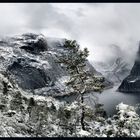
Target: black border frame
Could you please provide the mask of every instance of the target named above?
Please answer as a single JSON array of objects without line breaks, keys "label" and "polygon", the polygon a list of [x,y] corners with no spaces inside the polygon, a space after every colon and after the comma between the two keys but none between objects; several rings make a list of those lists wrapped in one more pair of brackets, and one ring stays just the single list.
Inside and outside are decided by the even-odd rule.
[{"label": "black border frame", "polygon": [[[133,1],[129,0],[0,0],[0,3],[140,3],[140,0],[131,0]],[[40,137],[42,138],[38,137],[9,137],[3,138],[5,137],[0,137],[0,140],[3,139],[16,139],[14,140],[18,139],[22,140],[24,139],[39,140],[37,139],[42,140],[47,140],[51,139],[49,140],[55,139],[53,140],[69,139],[83,139],[83,140],[87,139],[91,140],[89,139],[93,140],[91,139],[95,140],[98,139],[96,140],[103,139],[113,139],[117,140],[120,139],[124,140],[127,139],[125,140],[132,139],[140,139],[140,138],[133,137],[135,138],[125,137],[126,138],[122,137],[111,137],[103,138],[105,137],[100,138],[92,137],[78,137],[80,138],[76,137]]]}]

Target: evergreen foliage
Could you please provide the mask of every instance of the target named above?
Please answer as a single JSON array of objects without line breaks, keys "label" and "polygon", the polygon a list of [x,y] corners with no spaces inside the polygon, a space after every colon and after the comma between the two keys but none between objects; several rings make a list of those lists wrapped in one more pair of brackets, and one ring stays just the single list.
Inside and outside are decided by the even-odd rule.
[{"label": "evergreen foliage", "polygon": [[96,91],[101,92],[103,88],[104,87],[102,83],[104,79],[100,77],[95,77],[95,75],[91,74],[86,68],[86,64],[87,58],[89,54],[89,52],[87,48],[85,48],[82,50],[80,50],[80,47],[75,40],[73,41],[69,40],[65,40],[64,46],[65,48],[68,52],[66,54],[65,52],[59,57],[59,61],[57,62],[64,64],[64,65],[68,71],[70,75],[70,79],[69,80],[66,84],[68,86],[72,88],[76,94],[79,94],[81,100],[80,101],[82,107],[81,122],[82,129],[85,130],[84,117],[85,119],[85,110],[83,106],[82,105],[84,102],[84,94],[89,92]]}]

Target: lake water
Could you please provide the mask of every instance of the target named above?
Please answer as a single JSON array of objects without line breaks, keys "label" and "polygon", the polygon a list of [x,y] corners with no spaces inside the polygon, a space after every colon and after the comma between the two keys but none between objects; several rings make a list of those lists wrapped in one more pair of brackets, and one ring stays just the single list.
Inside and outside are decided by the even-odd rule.
[{"label": "lake water", "polygon": [[[104,108],[108,115],[111,115],[116,113],[116,111],[115,106],[122,102],[126,104],[135,106],[136,104],[140,103],[140,94],[126,93],[117,92],[116,89],[117,91],[118,86],[114,86],[113,88],[105,90],[100,94],[98,93],[93,93],[96,95],[92,96],[94,95],[91,93],[89,94],[89,98],[85,99],[86,103],[91,106],[93,106],[90,100],[90,96],[92,98],[94,98],[94,96],[96,96],[98,100],[99,103],[104,104]],[[140,112],[138,109],[138,113],[140,114]]]},{"label": "lake water", "polygon": [[[140,94],[127,93],[123,93],[119,92],[116,91],[119,85],[117,85],[110,89],[104,90],[101,94],[97,93],[93,93],[87,94],[85,96],[85,102],[92,107],[94,107],[94,102],[93,102],[96,97],[99,104],[100,103],[105,105],[103,106],[108,115],[112,115],[116,113],[116,111],[115,106],[122,102],[126,104],[132,105],[134,106],[139,103],[140,103]],[[72,101],[76,98],[73,96],[71,97],[67,97],[63,98],[63,100]],[[140,114],[140,111],[137,112]]]}]

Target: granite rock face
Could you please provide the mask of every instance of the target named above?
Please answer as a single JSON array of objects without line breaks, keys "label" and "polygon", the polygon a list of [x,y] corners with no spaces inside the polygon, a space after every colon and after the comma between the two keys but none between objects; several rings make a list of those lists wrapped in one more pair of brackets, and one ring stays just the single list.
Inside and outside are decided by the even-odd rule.
[{"label": "granite rock face", "polygon": [[140,44],[139,46],[139,50],[138,50],[136,59],[134,65],[131,70],[130,74],[124,79],[118,89],[118,91],[122,92],[131,93],[140,93]]}]

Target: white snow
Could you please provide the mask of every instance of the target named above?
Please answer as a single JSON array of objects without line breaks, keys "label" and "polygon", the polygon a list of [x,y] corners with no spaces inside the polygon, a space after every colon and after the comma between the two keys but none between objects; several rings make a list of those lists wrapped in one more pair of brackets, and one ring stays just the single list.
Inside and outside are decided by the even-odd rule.
[{"label": "white snow", "polygon": [[122,102],[118,105],[117,104],[117,109],[120,110],[127,110],[128,109],[128,105],[127,105]]},{"label": "white snow", "polygon": [[137,137],[140,137],[140,131],[139,129],[136,133]]},{"label": "white snow", "polygon": [[137,81],[138,79],[139,81],[139,77],[138,77],[133,80],[127,82],[132,83],[133,83]]},{"label": "white snow", "polygon": [[59,81],[59,82],[65,85],[65,84],[69,79],[70,76],[63,76],[57,80]]},{"label": "white snow", "polygon": [[81,129],[78,134],[81,136],[89,136],[91,134],[89,132],[82,129]]},{"label": "white snow", "polygon": [[75,109],[76,109],[78,105],[77,102],[72,102],[72,104],[71,105],[66,107],[66,109],[70,111],[70,110]]}]

